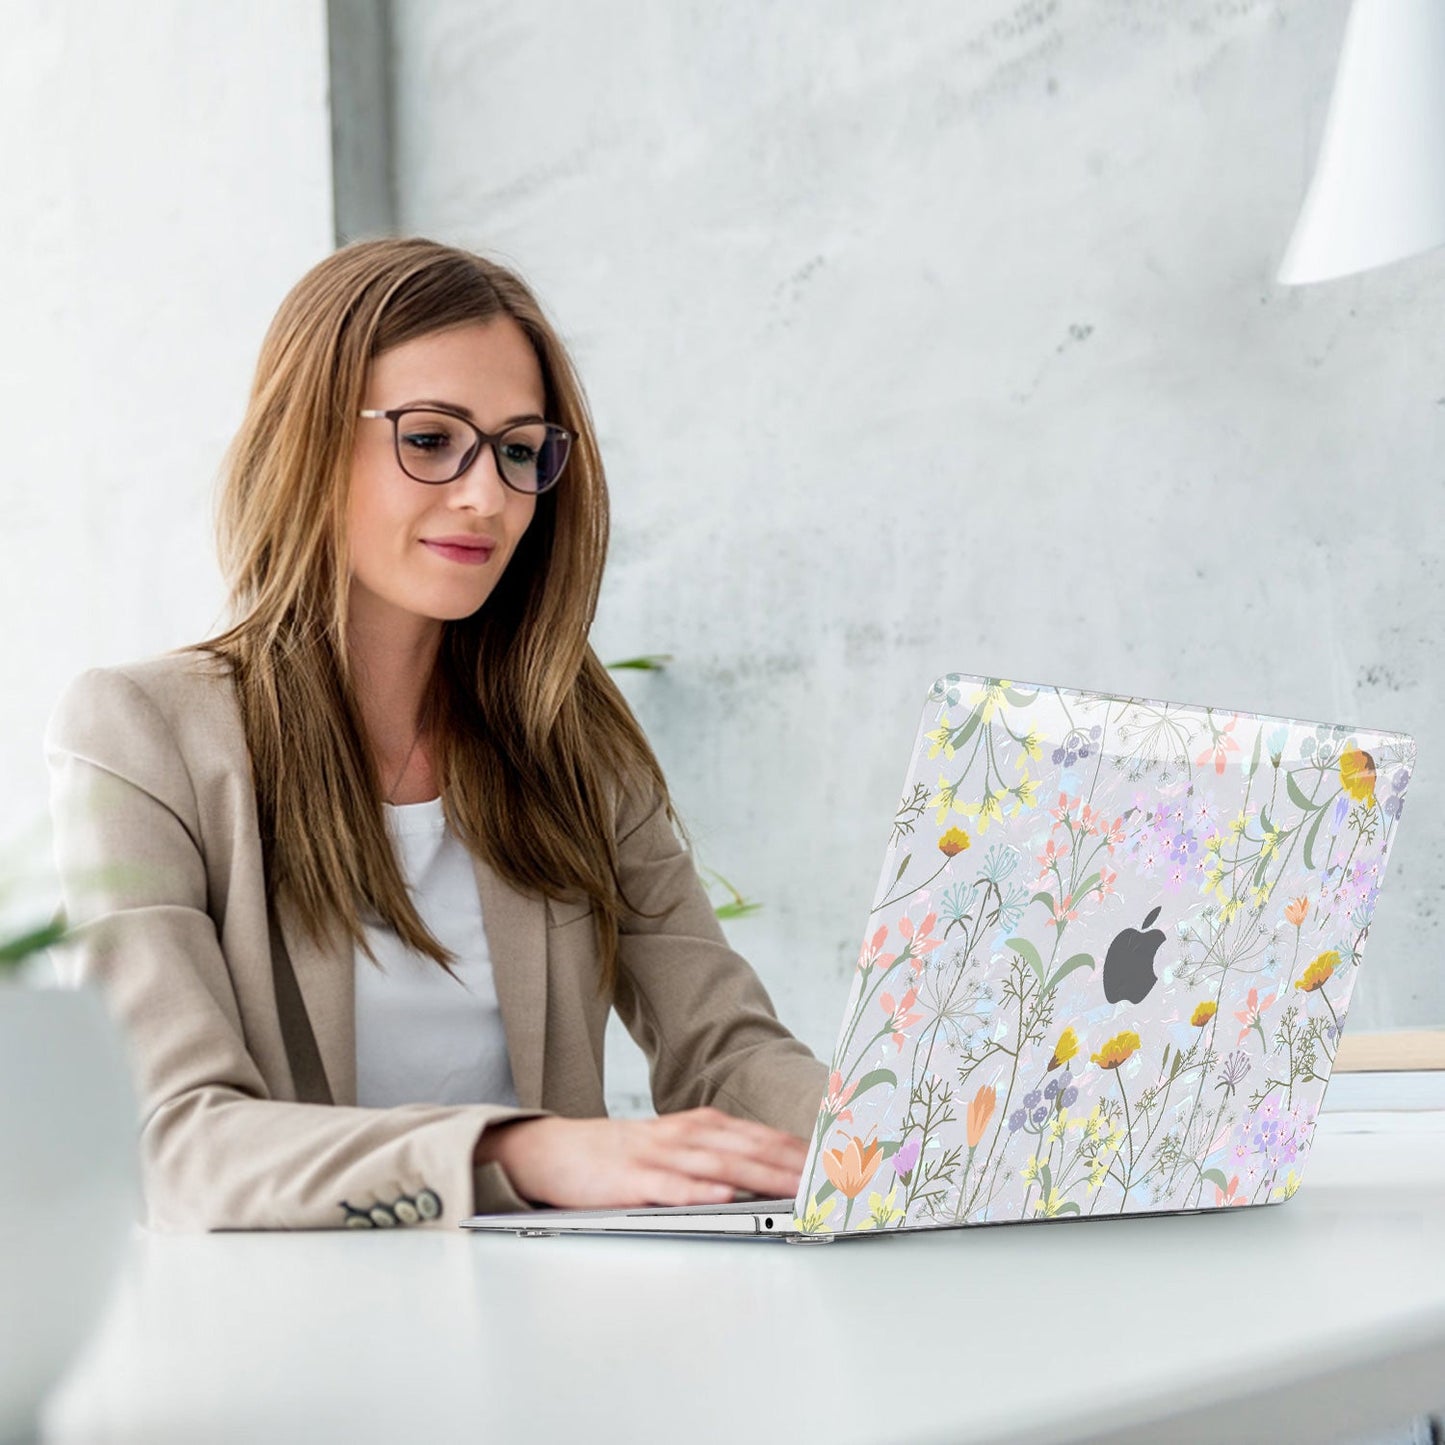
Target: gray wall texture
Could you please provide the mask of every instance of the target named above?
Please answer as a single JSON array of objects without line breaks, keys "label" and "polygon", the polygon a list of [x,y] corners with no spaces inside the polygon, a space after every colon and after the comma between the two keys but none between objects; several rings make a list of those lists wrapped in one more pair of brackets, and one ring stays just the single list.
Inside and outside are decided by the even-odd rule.
[{"label": "gray wall texture", "polygon": [[[957,670],[1412,731],[1421,761],[1350,1015],[1355,1029],[1445,1023],[1435,930],[1441,920],[1442,595],[1440,430],[1445,421],[1445,252],[1315,288],[1286,289],[1273,280],[1312,169],[1348,6],[1344,0],[855,4],[802,0],[776,7],[663,3],[485,5],[397,0],[391,14],[396,226],[472,246],[520,268],[570,341],[595,406],[614,502],[614,546],[593,641],[603,659],[670,652],[666,672],[618,676],[658,750],[705,864],[765,906],[727,926],[793,1028],[823,1055],[831,1050],[923,697],[936,674]],[[614,1079],[619,1108],[646,1102],[645,1076],[623,1037]]]}]

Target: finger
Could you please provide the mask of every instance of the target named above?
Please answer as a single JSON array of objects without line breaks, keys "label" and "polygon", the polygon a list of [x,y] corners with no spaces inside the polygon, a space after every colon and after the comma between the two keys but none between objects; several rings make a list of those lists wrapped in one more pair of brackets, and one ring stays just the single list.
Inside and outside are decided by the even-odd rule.
[{"label": "finger", "polygon": [[626,1201],[629,1206],[666,1206],[731,1202],[735,1192],[731,1185],[717,1180],[701,1178],[655,1166],[635,1170],[631,1173],[629,1192],[634,1196]]},{"label": "finger", "polygon": [[774,1154],[783,1159],[794,1154],[805,1158],[809,1145],[808,1140],[757,1121],[743,1120],[710,1106],[663,1116],[657,1122],[668,1121],[675,1133],[689,1137],[700,1137],[710,1135],[725,1135],[755,1153]]},{"label": "finger", "polygon": [[708,1181],[720,1181],[736,1188],[772,1197],[795,1194],[801,1175],[801,1166],[782,1165],[726,1149],[680,1145],[670,1149],[661,1161],[667,1169]]},{"label": "finger", "polygon": [[734,1120],[723,1122],[712,1119],[698,1119],[695,1123],[690,1121],[669,1131],[670,1142],[679,1146],[723,1149],[769,1163],[781,1168],[802,1169],[808,1153],[809,1144],[795,1136],[760,1125]]}]

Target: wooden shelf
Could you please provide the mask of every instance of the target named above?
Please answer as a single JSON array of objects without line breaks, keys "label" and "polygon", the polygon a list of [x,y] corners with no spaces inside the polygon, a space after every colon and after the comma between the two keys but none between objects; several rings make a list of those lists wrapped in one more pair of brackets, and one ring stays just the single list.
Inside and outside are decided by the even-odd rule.
[{"label": "wooden shelf", "polygon": [[1333,1067],[1334,1072],[1410,1070],[1445,1070],[1445,1030],[1390,1030],[1353,1034],[1347,1028],[1340,1040]]}]

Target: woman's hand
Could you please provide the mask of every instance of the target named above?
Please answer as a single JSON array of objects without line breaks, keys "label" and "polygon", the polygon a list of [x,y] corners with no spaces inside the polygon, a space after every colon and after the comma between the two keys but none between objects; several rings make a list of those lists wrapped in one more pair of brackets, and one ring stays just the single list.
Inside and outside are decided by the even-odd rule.
[{"label": "woman's hand", "polygon": [[729,1202],[738,1190],[769,1199],[795,1196],[808,1150],[807,1140],[762,1124],[741,1120],[710,1106],[640,1120],[537,1118],[492,1126],[483,1131],[474,1154],[475,1163],[500,1162],[518,1194],[536,1203],[568,1208],[601,1208]]}]

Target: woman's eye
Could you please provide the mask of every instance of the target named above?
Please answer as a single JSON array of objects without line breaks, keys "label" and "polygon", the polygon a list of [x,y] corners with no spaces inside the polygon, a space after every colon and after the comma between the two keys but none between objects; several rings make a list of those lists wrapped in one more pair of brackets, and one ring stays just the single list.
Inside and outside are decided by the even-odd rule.
[{"label": "woman's eye", "polygon": [[445,433],[408,433],[403,436],[403,441],[406,446],[420,451],[432,451],[448,445],[450,439]]},{"label": "woman's eye", "polygon": [[514,461],[529,463],[536,458],[537,453],[534,448],[521,444],[509,444],[506,448],[508,456]]}]

